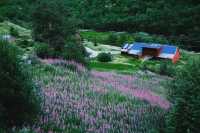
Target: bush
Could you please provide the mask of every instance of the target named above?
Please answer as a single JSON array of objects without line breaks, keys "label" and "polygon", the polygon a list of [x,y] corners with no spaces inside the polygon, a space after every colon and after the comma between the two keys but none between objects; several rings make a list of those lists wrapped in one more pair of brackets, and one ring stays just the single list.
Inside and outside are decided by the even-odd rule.
[{"label": "bush", "polygon": [[50,45],[43,43],[38,43],[35,47],[36,55],[41,58],[44,59],[45,58],[49,58],[54,57],[55,53],[53,49],[48,46]]},{"label": "bush", "polygon": [[135,33],[134,36],[136,42],[147,42],[145,43],[152,42],[153,41],[149,34],[141,32],[137,33]]},{"label": "bush", "polygon": [[10,35],[14,36],[15,37],[19,37],[19,33],[18,30],[12,27],[10,29]]},{"label": "bush", "polygon": [[94,46],[98,46],[97,39],[95,36],[94,41]]},{"label": "bush", "polygon": [[1,15],[0,17],[0,22],[3,22],[4,20],[4,19]]},{"label": "bush", "polygon": [[139,33],[135,33],[134,35],[135,39],[136,42],[140,42],[151,43],[159,43],[164,44],[168,43],[168,40],[165,38],[161,36],[154,35],[150,35],[146,33],[140,32]]},{"label": "bush", "polygon": [[161,75],[173,76],[175,73],[175,69],[174,71],[175,67],[174,69],[175,64],[170,63],[172,62],[166,61],[162,61],[160,65],[159,72]]},{"label": "bush", "polygon": [[165,63],[161,63],[160,66],[160,74],[162,75],[166,75],[167,73],[167,64]]},{"label": "bush", "polygon": [[62,57],[67,60],[72,60],[77,61],[77,62],[82,64],[85,65],[87,64],[87,62],[85,58],[85,48],[81,45],[79,45],[73,42],[68,42],[65,46],[65,47],[62,53]]},{"label": "bush", "polygon": [[121,46],[126,43],[128,43],[128,36],[126,35],[120,35],[117,40],[117,46]]},{"label": "bush", "polygon": [[47,44],[42,43],[38,43],[35,48],[36,54],[39,57],[44,59],[45,58],[62,58],[68,60],[73,60],[79,63],[86,65],[87,63],[85,57],[87,53],[83,45],[82,44],[78,44],[74,42],[76,41],[69,41],[62,50],[63,51],[58,51],[53,48],[52,48]]},{"label": "bush", "polygon": [[32,46],[34,46],[34,42],[26,40],[18,39],[17,41],[17,45],[22,48],[34,47]]},{"label": "bush", "polygon": [[5,111],[2,105],[1,104],[0,102],[0,133],[1,131],[1,127],[2,129],[4,122],[3,124],[3,120],[2,122],[1,120],[5,119],[3,113]]},{"label": "bush", "polygon": [[97,60],[101,62],[108,62],[112,61],[112,57],[110,53],[101,53],[97,56]]},{"label": "bush", "polygon": [[117,42],[117,46],[120,46],[120,48],[123,44],[128,43],[133,43],[134,42],[134,38],[133,40],[132,36],[124,34],[120,34],[122,35],[119,35]]},{"label": "bush", "polygon": [[0,89],[0,103],[1,107],[0,112],[1,116],[0,123],[2,123],[6,125],[7,126],[22,126],[22,125],[31,123],[36,119],[38,114],[40,110],[40,98],[38,94],[38,89],[33,83],[31,76],[28,72],[28,67],[24,64],[22,63],[21,58],[21,53],[17,47],[13,45],[11,45],[6,42],[0,42]]},{"label": "bush", "polygon": [[152,38],[153,42],[164,44],[166,44],[170,42],[165,38],[162,36],[153,35]]},{"label": "bush", "polygon": [[113,34],[111,34],[111,36],[110,34],[105,42],[109,45],[117,46],[118,45],[117,42],[118,38],[117,35]]},{"label": "bush", "polygon": [[13,133],[37,133],[31,129],[27,128],[22,128],[24,129],[15,129],[14,128]]},{"label": "bush", "polygon": [[0,133],[6,133],[5,130],[0,128]]},{"label": "bush", "polygon": [[195,57],[197,58],[190,59],[186,65],[179,71],[177,72],[176,76],[172,82],[170,82],[169,87],[169,97],[172,103],[174,104],[172,109],[170,113],[169,114],[167,124],[167,132],[170,133],[196,133],[200,131],[200,82],[199,84],[200,78],[200,57]]},{"label": "bush", "polygon": [[143,63],[142,63],[140,67],[141,69],[141,70],[146,72],[148,69],[147,64]]}]

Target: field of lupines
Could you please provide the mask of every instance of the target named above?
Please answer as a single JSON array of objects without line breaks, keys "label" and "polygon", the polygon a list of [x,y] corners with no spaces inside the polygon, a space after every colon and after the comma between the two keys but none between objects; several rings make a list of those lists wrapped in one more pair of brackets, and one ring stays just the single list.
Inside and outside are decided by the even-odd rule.
[{"label": "field of lupines", "polygon": [[32,70],[36,84],[42,88],[42,96],[44,100],[42,104],[42,113],[40,119],[31,129],[37,133],[153,133],[163,128],[164,118],[167,111],[170,107],[170,103],[158,94],[154,88],[160,85],[161,79],[159,78],[156,80],[152,78],[144,79],[139,76],[122,75],[115,73],[93,71],[89,71],[83,67],[83,66],[72,61],[54,60],[51,59],[47,60],[42,60],[41,64],[33,65]]}]

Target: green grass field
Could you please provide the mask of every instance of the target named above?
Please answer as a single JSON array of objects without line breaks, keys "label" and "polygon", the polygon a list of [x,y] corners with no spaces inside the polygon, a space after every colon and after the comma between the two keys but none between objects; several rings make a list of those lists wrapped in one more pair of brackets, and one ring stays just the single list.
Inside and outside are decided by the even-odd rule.
[{"label": "green grass field", "polygon": [[92,69],[100,71],[112,71],[120,73],[129,74],[131,74],[137,71],[138,69],[139,71],[139,67],[134,64],[132,65],[127,64],[115,63],[104,63],[96,61],[92,61],[89,63],[89,67]]},{"label": "green grass field", "polygon": [[19,36],[22,38],[29,39],[33,38],[31,36],[31,30],[29,30],[18,25],[12,23],[8,21],[3,21],[5,22],[0,23],[0,35],[9,34],[10,34],[10,28],[12,27],[18,31],[19,32]]},{"label": "green grass field", "polygon": [[95,43],[111,45],[118,46],[122,46],[124,42],[130,43],[134,42],[134,35],[126,32],[99,32],[91,30],[86,31],[84,30],[80,31],[80,33],[82,38]]},{"label": "green grass field", "polygon": [[81,31],[80,33],[82,38],[86,39],[90,41],[95,42],[96,41],[98,43],[106,43],[104,42],[108,39],[109,35],[113,34],[110,32],[98,32],[94,31],[90,30],[92,31]]},{"label": "green grass field", "polygon": [[119,54],[120,52],[121,47],[120,49],[120,47],[107,45],[102,44],[98,43],[96,47],[93,42],[85,40],[83,43],[84,46],[89,48],[95,51],[100,52],[110,52],[112,55],[112,53],[115,54]]}]

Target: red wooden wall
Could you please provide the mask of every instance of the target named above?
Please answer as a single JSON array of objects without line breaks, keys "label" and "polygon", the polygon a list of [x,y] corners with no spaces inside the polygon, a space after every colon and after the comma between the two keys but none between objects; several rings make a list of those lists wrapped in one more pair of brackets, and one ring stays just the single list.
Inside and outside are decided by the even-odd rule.
[{"label": "red wooden wall", "polygon": [[173,63],[176,63],[180,58],[180,52],[178,48],[176,52],[176,53],[173,59],[172,58]]}]

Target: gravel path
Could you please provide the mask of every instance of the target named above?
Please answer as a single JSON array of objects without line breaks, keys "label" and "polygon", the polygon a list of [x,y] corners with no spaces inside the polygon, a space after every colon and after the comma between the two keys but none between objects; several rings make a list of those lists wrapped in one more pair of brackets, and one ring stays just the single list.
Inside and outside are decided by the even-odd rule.
[{"label": "gravel path", "polygon": [[94,58],[98,56],[99,52],[96,51],[91,49],[92,48],[85,47],[87,52],[89,53],[89,57],[92,58]]}]

